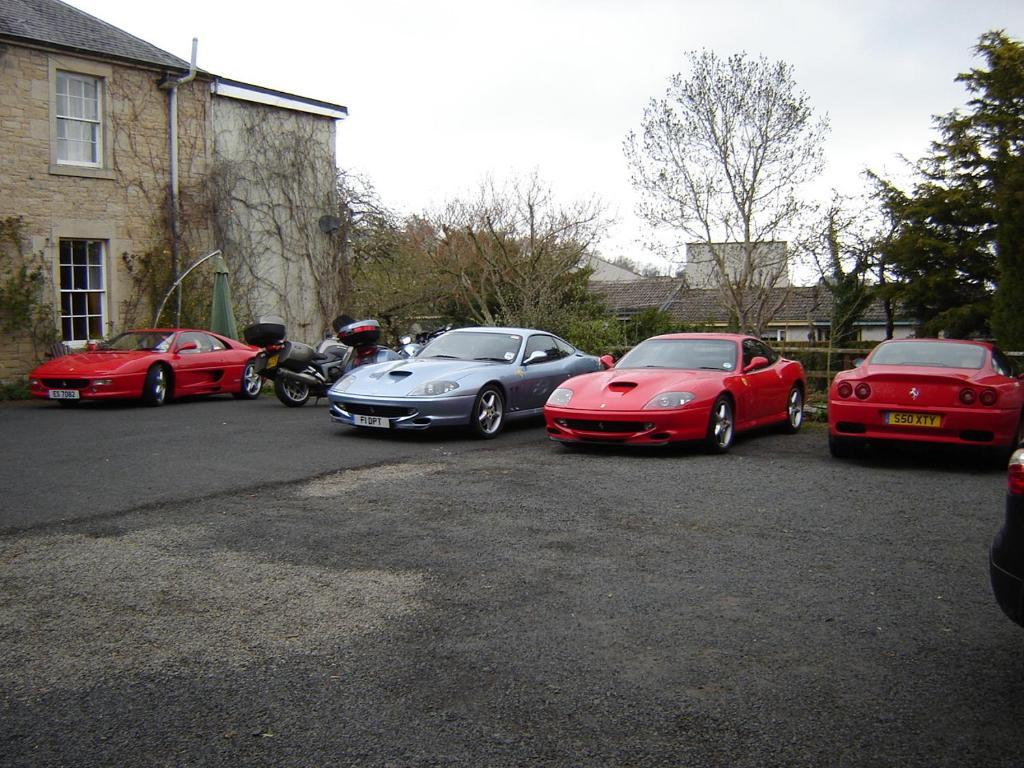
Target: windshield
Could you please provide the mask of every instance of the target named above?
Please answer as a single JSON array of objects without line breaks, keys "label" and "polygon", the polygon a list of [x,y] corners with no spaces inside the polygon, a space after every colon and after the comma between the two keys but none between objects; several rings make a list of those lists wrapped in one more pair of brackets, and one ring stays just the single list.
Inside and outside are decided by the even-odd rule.
[{"label": "windshield", "polygon": [[736,368],[737,346],[734,342],[726,340],[702,339],[652,339],[643,342],[635,347],[620,360],[615,368],[658,368],[731,371]]},{"label": "windshield", "polygon": [[483,360],[510,363],[516,359],[522,343],[522,335],[503,333],[487,333],[450,331],[430,342],[416,357],[423,358],[442,358],[466,360]]},{"label": "windshield", "polygon": [[870,363],[880,365],[896,365],[980,369],[985,361],[985,348],[979,345],[944,342],[915,342],[888,342],[878,346],[870,357]]},{"label": "windshield", "polygon": [[101,345],[99,349],[118,351],[158,351],[162,352],[168,350],[173,336],[173,332],[133,331],[118,335]]}]

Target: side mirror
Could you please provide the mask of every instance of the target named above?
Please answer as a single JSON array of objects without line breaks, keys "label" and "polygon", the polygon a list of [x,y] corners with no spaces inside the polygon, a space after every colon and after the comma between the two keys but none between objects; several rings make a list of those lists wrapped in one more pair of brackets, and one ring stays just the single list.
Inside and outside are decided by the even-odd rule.
[{"label": "side mirror", "polygon": [[523,365],[528,365],[539,362],[545,361],[549,359],[547,351],[542,350],[535,350],[524,360]]},{"label": "side mirror", "polygon": [[763,356],[755,356],[743,370],[744,373],[766,367],[769,363],[768,359]]},{"label": "side mirror", "polygon": [[195,341],[190,341],[180,346],[176,349],[176,353],[179,354],[183,352],[194,351],[198,350],[198,345]]},{"label": "side mirror", "polygon": [[605,370],[613,368],[615,364],[615,360],[613,356],[609,354],[607,354],[600,357],[599,359],[602,369],[606,369]]}]

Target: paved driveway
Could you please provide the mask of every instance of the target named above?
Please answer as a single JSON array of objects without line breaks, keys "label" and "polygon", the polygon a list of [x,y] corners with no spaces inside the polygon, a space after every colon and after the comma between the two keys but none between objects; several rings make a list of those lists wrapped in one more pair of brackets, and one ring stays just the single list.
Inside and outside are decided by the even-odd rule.
[{"label": "paved driveway", "polygon": [[[152,410],[123,408],[92,412],[23,406],[0,409],[3,426],[16,423],[39,459],[5,470],[6,495],[26,507],[4,510],[7,530],[0,541],[0,765],[742,766],[1020,766],[1024,708],[1023,633],[1000,615],[988,592],[985,549],[1002,511],[1003,475],[956,455],[887,455],[853,463],[830,460],[820,427],[792,437],[769,433],[740,441],[731,455],[714,457],[690,451],[568,451],[547,442],[536,424],[484,444],[453,435],[419,438],[348,432],[327,424],[323,409],[292,411],[263,400],[253,404],[211,400]],[[31,489],[56,475],[65,487],[38,500]],[[33,518],[51,503],[64,511]],[[216,457],[220,470],[199,466]]]}]

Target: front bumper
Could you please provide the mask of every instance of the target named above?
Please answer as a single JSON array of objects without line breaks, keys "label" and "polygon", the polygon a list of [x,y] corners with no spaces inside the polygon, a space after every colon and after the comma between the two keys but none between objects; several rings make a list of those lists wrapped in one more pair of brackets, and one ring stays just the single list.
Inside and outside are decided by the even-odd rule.
[{"label": "front bumper", "polygon": [[470,415],[476,395],[465,395],[450,397],[418,398],[377,398],[366,396],[342,394],[329,394],[330,407],[329,411],[332,421],[357,427],[356,417],[360,415],[381,417],[387,420],[388,428],[399,430],[421,430],[444,426],[463,426],[469,423]]},{"label": "front bumper", "polygon": [[[50,385],[44,381],[30,386],[29,393],[31,397],[58,402],[75,402],[83,400],[137,399],[142,397],[143,377],[113,377],[108,376],[80,380],[65,380],[66,384],[58,384]],[[74,399],[58,398],[51,397],[51,391],[77,391],[80,397]],[[109,380],[112,382],[106,385],[96,385],[93,380],[97,378]]]},{"label": "front bumper", "polygon": [[[984,446],[1008,446],[1015,440],[1018,423],[1018,413],[994,408],[957,408],[945,409],[833,399],[829,399],[828,416],[830,433],[836,437],[872,440],[890,440]],[[942,417],[941,427],[891,425],[885,422],[886,412],[936,414]]]},{"label": "front bumper", "polygon": [[545,406],[544,413],[548,437],[553,440],[568,443],[620,444],[657,446],[675,442],[700,440],[706,436],[711,406],[689,404],[682,408],[667,410],[618,411],[590,410]]}]

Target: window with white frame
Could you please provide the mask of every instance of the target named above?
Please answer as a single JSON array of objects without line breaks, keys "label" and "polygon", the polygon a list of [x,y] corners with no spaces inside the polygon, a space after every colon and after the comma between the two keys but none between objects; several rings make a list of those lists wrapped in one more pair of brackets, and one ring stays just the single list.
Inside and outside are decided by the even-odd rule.
[{"label": "window with white frame", "polygon": [[56,118],[57,162],[61,164],[98,167],[102,165],[102,79],[86,75],[61,71],[56,72]]},{"label": "window with white frame", "polygon": [[65,342],[81,342],[100,339],[104,337],[106,293],[105,262],[105,242],[100,240],[60,239],[59,247],[59,264],[62,336]]}]

